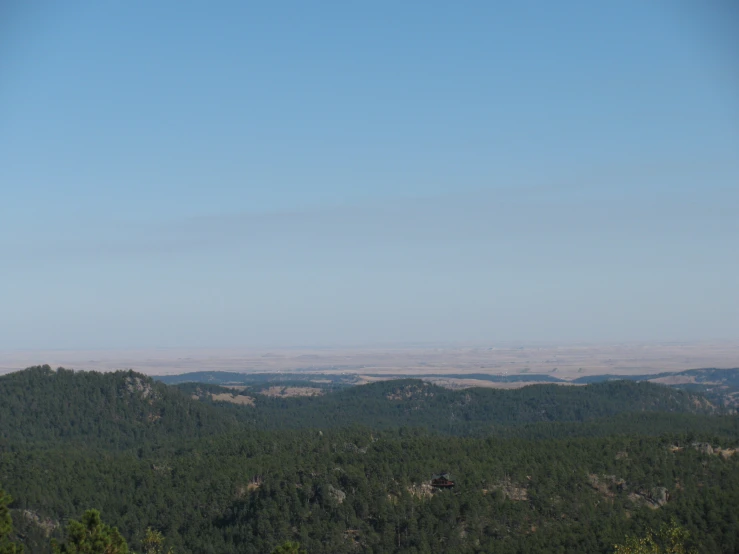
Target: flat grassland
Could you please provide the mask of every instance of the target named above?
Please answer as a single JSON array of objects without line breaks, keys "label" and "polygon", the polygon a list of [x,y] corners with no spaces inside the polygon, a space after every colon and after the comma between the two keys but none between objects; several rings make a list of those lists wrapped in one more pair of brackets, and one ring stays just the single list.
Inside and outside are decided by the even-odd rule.
[{"label": "flat grassland", "polygon": [[199,371],[268,372],[293,372],[309,374],[337,374],[356,375],[361,382],[381,379],[385,376],[432,376],[451,385],[482,386],[518,386],[514,383],[492,383],[475,379],[472,374],[504,375],[531,374],[546,374],[565,380],[591,375],[610,374],[633,375],[711,367],[722,368],[739,367],[739,341],[709,342],[594,344],[509,344],[473,345],[334,348],[213,350],[166,349],[129,351],[0,351],[0,374],[22,369],[28,366],[47,363],[53,367],[60,366],[82,370],[109,371],[119,369],[130,369],[152,375],[178,374]]}]

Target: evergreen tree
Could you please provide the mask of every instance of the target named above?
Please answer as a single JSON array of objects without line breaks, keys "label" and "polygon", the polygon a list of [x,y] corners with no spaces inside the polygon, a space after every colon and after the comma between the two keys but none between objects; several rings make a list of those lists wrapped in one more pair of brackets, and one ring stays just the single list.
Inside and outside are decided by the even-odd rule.
[{"label": "evergreen tree", "polygon": [[171,548],[165,551],[164,546],[165,539],[161,532],[148,528],[145,536],[142,542],[142,545],[144,549],[144,554],[173,554],[173,550]]},{"label": "evergreen tree", "polygon": [[93,509],[85,511],[81,521],[71,520],[66,531],[66,544],[59,545],[56,541],[52,541],[52,547],[54,554],[130,554],[126,541],[117,530],[102,522],[99,511]]},{"label": "evergreen tree", "polygon": [[697,554],[696,550],[691,548],[688,544],[690,536],[688,532],[679,525],[674,518],[670,524],[664,524],[657,535],[650,530],[645,537],[629,537],[623,545],[615,545],[615,550],[616,554]]},{"label": "evergreen tree", "polygon": [[307,554],[307,551],[301,547],[299,543],[293,542],[288,541],[274,549],[271,554]]},{"label": "evergreen tree", "polygon": [[0,488],[0,554],[21,554],[23,551],[23,547],[14,543],[9,540],[9,536],[13,531],[11,515],[8,506],[13,499]]}]

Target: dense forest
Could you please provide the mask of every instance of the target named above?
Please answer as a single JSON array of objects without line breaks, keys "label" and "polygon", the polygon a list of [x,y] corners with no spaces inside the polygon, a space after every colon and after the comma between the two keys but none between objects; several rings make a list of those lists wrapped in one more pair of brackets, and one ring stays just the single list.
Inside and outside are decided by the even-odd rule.
[{"label": "dense forest", "polygon": [[512,390],[480,388],[453,391],[418,380],[405,379],[380,382],[348,388],[331,393],[309,397],[269,397],[249,389],[237,391],[213,385],[191,384],[178,385],[182,390],[203,400],[216,404],[225,392],[254,399],[252,409],[240,411],[241,416],[255,427],[265,429],[303,428],[307,427],[328,428],[356,424],[381,429],[409,426],[458,435],[487,434],[497,427],[546,422],[583,422],[629,412],[692,413],[711,413],[723,411],[703,397],[684,391],[644,382],[613,381],[585,386],[532,385]]},{"label": "dense forest", "polygon": [[[686,545],[704,553],[739,551],[739,453],[739,422],[735,416],[695,393],[648,383],[618,381],[575,387],[536,385],[514,390],[475,389],[451,391],[411,379],[339,389],[312,397],[282,397],[259,394],[261,389],[231,389],[198,383],[169,386],[133,372],[95,373],[38,367],[0,377],[0,486],[11,495],[12,540],[33,553],[50,553],[52,538],[62,542],[69,523],[94,507],[106,523],[116,527],[134,551],[141,552],[148,532],[161,533],[163,544],[177,553],[268,553],[287,541],[298,542],[308,553],[377,552],[598,552],[609,553],[629,536],[643,536],[673,521],[686,533]],[[432,477],[447,472],[455,485],[449,489],[433,488]],[[222,401],[224,394],[250,397],[251,402]]]},{"label": "dense forest", "polygon": [[[486,382],[509,384],[536,383],[555,383],[567,385],[582,385],[615,381],[652,382],[687,391],[698,393],[715,405],[735,409],[739,408],[739,368],[722,369],[712,368],[703,368],[674,372],[623,376],[610,374],[590,375],[567,380],[548,374],[525,373],[517,374],[500,373],[496,374],[470,373],[461,374],[445,373],[443,379],[471,379]],[[208,385],[237,386],[248,388],[250,392],[258,392],[263,389],[275,386],[304,386],[332,392],[362,382],[356,374],[346,373],[312,373],[298,371],[290,373],[245,373],[214,371],[202,371],[184,374],[161,376],[155,378],[167,384],[199,383]],[[379,374],[366,373],[365,377],[382,380],[405,380],[407,375]],[[415,378],[433,382],[439,379],[439,374],[418,374]]]},{"label": "dense forest", "polygon": [[0,395],[3,399],[0,408],[0,440],[45,445],[60,441],[68,443],[78,441],[113,447],[129,447],[164,437],[175,439],[182,437],[206,436],[231,429],[237,421],[224,412],[202,403],[194,402],[178,391],[145,376],[129,371],[103,374],[95,372],[76,372],[60,368],[55,371],[48,366],[40,366],[0,377]]},{"label": "dense forest", "polygon": [[417,380],[394,380],[346,388],[314,396],[281,397],[259,394],[272,383],[258,383],[248,388],[234,389],[199,383],[187,383],[172,387],[131,371],[109,373],[79,372],[42,366],[0,377],[0,394],[5,400],[0,406],[0,440],[45,444],[59,440],[126,449],[153,440],[207,436],[247,426],[253,429],[328,428],[361,425],[377,429],[390,429],[404,426],[457,435],[484,435],[505,427],[539,423],[585,422],[626,413],[671,414],[697,414],[722,413],[722,409],[697,394],[644,382],[614,381],[576,387],[533,385],[513,390],[484,389],[450,390]]}]

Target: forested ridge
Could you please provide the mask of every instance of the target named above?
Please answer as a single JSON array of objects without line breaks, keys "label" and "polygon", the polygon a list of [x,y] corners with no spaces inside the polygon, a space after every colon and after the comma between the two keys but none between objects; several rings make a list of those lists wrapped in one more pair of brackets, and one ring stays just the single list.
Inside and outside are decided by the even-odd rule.
[{"label": "forested ridge", "polygon": [[[584,387],[532,386],[516,390],[448,390],[412,380],[378,383],[309,398],[272,398],[245,389],[231,394],[253,394],[254,406],[217,402],[205,393],[222,390],[189,384],[183,391],[132,372],[100,374],[37,367],[0,378],[0,485],[12,495],[13,538],[31,552],[48,553],[51,538],[62,539],[64,526],[90,508],[100,509],[104,521],[117,527],[137,553],[149,527],[159,532],[176,553],[268,553],[286,541],[298,541],[309,553],[374,552],[613,552],[615,544],[675,519],[690,535],[689,544],[706,553],[739,551],[739,521],[734,509],[739,505],[739,426],[736,415],[722,412],[698,395],[647,383],[611,382]],[[448,471],[456,484],[452,490],[435,490],[429,485],[433,475]]]},{"label": "forested ridge", "polygon": [[72,442],[79,441],[114,447],[129,447],[156,438],[167,437],[172,439],[214,434],[230,429],[235,423],[235,418],[224,411],[192,400],[177,390],[131,370],[108,373],[90,372],[76,372],[62,368],[53,371],[49,366],[38,366],[0,377],[0,397],[4,400],[0,404],[0,441],[36,443],[46,445],[56,441]]},{"label": "forested ridge", "polygon": [[[584,376],[569,380],[558,378],[551,374],[521,373],[465,373],[461,374],[445,373],[443,379],[471,379],[496,383],[515,384],[557,383],[564,385],[579,385],[617,381],[653,382],[700,394],[717,406],[723,406],[733,410],[739,408],[739,368],[701,368],[681,371],[638,375],[621,375],[607,374]],[[251,391],[256,391],[273,386],[298,386],[319,387],[329,392],[357,384],[361,381],[355,373],[310,373],[298,371],[290,373],[247,373],[212,371],[201,371],[177,375],[157,376],[156,379],[169,384],[201,383],[207,385],[244,386]],[[365,373],[367,377],[385,380],[399,380],[406,379],[408,375],[394,374],[379,374]],[[419,374],[413,378],[434,381],[441,377],[437,374]]]},{"label": "forested ridge", "polygon": [[259,428],[302,428],[307,427],[328,428],[356,424],[379,428],[410,426],[452,434],[466,435],[490,432],[494,427],[545,422],[579,422],[615,416],[626,412],[713,413],[721,410],[701,396],[684,391],[644,382],[612,381],[585,386],[533,385],[511,390],[479,388],[461,390],[450,390],[418,380],[406,379],[379,382],[345,389],[314,397],[275,398],[253,393],[251,389],[236,391],[219,386],[188,383],[179,387],[205,401],[213,402],[213,394],[231,393],[252,396],[254,407],[240,412],[241,416]]},{"label": "forested ridge", "polygon": [[[265,385],[236,390],[215,385],[188,383],[172,387],[132,371],[120,371],[109,373],[83,372],[39,366],[0,377],[0,394],[4,401],[0,406],[0,438],[16,442],[82,441],[124,449],[156,438],[170,440],[217,434],[245,424],[257,429],[326,428],[359,425],[382,429],[410,426],[444,433],[464,435],[489,432],[496,427],[544,422],[578,422],[610,417],[627,412],[712,413],[721,410],[699,395],[645,382],[614,381],[584,386],[533,385],[513,390],[484,389],[450,390],[414,379],[386,381],[343,389],[312,397],[270,397],[259,393]],[[248,398],[251,404],[242,406],[216,400],[222,396]]]}]

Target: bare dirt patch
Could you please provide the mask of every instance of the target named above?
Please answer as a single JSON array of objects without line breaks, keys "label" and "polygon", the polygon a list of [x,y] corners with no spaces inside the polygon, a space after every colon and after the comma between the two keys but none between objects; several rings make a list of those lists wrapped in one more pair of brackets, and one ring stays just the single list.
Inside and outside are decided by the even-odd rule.
[{"label": "bare dirt patch", "polygon": [[419,499],[427,499],[432,497],[437,491],[431,486],[430,482],[424,482],[420,484],[414,484],[408,487],[407,489],[410,495]]},{"label": "bare dirt patch", "polygon": [[528,501],[528,493],[527,488],[518,484],[512,482],[507,476],[505,479],[494,484],[488,489],[482,489],[483,494],[488,494],[492,490],[497,490],[501,491],[504,497],[514,501]]},{"label": "bare dirt patch", "polygon": [[615,491],[622,491],[626,485],[625,481],[613,475],[606,475],[588,474],[587,479],[590,486],[604,496],[611,498],[615,496]]},{"label": "bare dirt patch", "polygon": [[669,385],[674,385],[691,384],[695,383],[695,376],[685,376],[678,375],[674,376],[664,377],[652,379],[650,381],[654,383]]},{"label": "bare dirt patch", "polygon": [[259,392],[265,396],[278,397],[318,396],[323,394],[323,390],[319,388],[309,387],[289,387],[273,386]]},{"label": "bare dirt patch", "polygon": [[[453,390],[472,388],[516,389],[531,385],[540,384],[552,384],[551,382],[543,381],[496,382],[481,379],[463,378],[435,377],[424,377],[423,379],[436,385]],[[558,382],[559,385],[576,386],[582,385],[565,382]]]},{"label": "bare dirt patch", "polygon": [[210,395],[212,400],[217,401],[228,402],[241,405],[255,406],[254,398],[248,396],[242,395],[235,395],[227,393],[223,393],[217,394],[211,393]]}]

